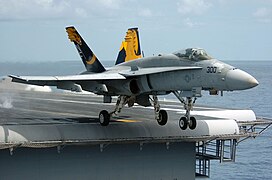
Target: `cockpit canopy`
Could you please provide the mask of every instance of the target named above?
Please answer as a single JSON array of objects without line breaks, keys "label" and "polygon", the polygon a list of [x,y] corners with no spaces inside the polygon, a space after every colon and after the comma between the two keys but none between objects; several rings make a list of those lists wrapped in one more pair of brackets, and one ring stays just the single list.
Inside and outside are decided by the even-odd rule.
[{"label": "cockpit canopy", "polygon": [[188,48],[186,49],[180,50],[173,53],[175,55],[181,58],[182,58],[194,61],[208,60],[212,59],[212,57],[208,55],[204,49],[198,48]]}]

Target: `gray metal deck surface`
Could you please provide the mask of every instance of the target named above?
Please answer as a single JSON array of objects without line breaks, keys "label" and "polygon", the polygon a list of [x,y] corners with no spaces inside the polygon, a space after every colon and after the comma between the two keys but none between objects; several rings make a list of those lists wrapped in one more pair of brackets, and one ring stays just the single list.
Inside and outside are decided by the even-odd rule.
[{"label": "gray metal deck surface", "polygon": [[[196,115],[198,124],[196,129],[183,131],[178,127],[178,121],[183,112],[181,103],[161,101],[161,107],[167,110],[169,118],[168,123],[164,126],[159,126],[154,118],[154,111],[152,107],[148,108],[137,106],[130,108],[125,107],[120,115],[113,118],[108,127],[102,127],[98,120],[98,113],[104,109],[110,111],[114,109],[114,103],[108,104],[102,103],[102,97],[89,94],[47,92],[25,91],[25,86],[21,85],[7,84],[0,83],[0,150],[0,161],[1,174],[0,178],[9,179],[25,178],[30,179],[195,179],[196,142],[207,142],[218,139],[225,140],[253,137],[259,134],[249,129],[240,129],[239,133],[228,131],[224,132],[224,129],[220,129],[221,134],[211,134],[207,121],[228,121],[236,124],[238,128],[265,124],[269,124],[267,120],[247,121],[248,120],[237,122],[229,119],[210,117],[206,115]],[[195,107],[194,110],[214,113],[223,109],[204,107]],[[207,166],[202,166],[206,173],[196,173],[207,175]],[[202,152],[201,160],[205,157]]]},{"label": "gray metal deck surface", "polygon": [[[91,95],[56,93],[51,93],[24,91],[15,91],[11,90],[8,92],[0,92],[2,98],[6,98],[5,107],[0,108],[0,131],[5,134],[0,135],[0,140],[3,149],[4,143],[9,147],[12,143],[23,146],[30,146],[31,142],[34,146],[35,142],[40,144],[53,143],[95,143],[108,142],[106,143],[137,141],[152,141],[156,142],[167,141],[194,141],[212,138],[207,136],[209,133],[202,121],[208,118],[204,116],[197,116],[199,129],[182,131],[177,124],[181,114],[173,110],[168,111],[169,117],[169,122],[164,126],[158,125],[154,118],[154,113],[152,108],[145,108],[138,106],[131,108],[124,108],[120,115],[112,120],[109,126],[103,127],[99,124],[98,117],[99,112],[104,109],[111,111],[114,107],[114,103],[108,104],[102,103],[102,97]],[[181,104],[173,102],[162,102],[162,108],[167,108],[171,107],[178,110]],[[233,136],[239,136],[238,133]],[[209,119],[217,119],[209,117]],[[201,107],[196,108],[201,110]]]}]

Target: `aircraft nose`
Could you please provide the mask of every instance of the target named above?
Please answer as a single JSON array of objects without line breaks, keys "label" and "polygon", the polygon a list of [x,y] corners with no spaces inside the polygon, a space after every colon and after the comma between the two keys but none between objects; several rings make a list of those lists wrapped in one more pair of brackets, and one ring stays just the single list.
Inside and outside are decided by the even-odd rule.
[{"label": "aircraft nose", "polygon": [[247,73],[239,69],[229,70],[226,76],[226,82],[229,89],[230,90],[243,90],[252,88],[258,85],[259,83],[254,77]]}]

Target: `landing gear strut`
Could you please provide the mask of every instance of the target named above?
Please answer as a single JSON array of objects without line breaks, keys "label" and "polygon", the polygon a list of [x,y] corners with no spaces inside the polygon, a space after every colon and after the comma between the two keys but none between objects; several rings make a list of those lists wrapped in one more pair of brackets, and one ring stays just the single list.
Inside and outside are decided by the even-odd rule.
[{"label": "landing gear strut", "polygon": [[[99,114],[99,119],[100,123],[102,126],[106,126],[109,124],[110,120],[110,119],[113,115],[117,116],[121,111],[125,104],[128,104],[129,107],[133,106],[135,99],[130,99],[134,97],[124,96],[119,96],[117,100],[115,108],[113,112],[109,113],[105,110],[102,110]],[[155,119],[157,120],[158,124],[162,126],[166,124],[168,119],[168,116],[166,111],[160,109],[159,101],[158,100],[157,95],[153,95],[152,97],[153,97],[152,99],[150,98],[153,103],[155,115]]]},{"label": "landing gear strut", "polygon": [[157,120],[158,124],[162,126],[166,124],[168,119],[168,116],[166,111],[165,110],[161,110],[160,107],[157,95],[153,95],[152,97],[154,98],[150,100],[153,102],[153,103],[155,115],[155,119]]},{"label": "landing gear strut", "polygon": [[99,113],[99,120],[101,125],[103,126],[107,126],[109,124],[110,120],[110,119],[112,116],[113,115],[117,116],[121,111],[124,106],[124,105],[128,103],[129,97],[125,96],[119,96],[117,100],[115,108],[113,112],[109,113],[107,112],[109,111],[103,110]]},{"label": "landing gear strut", "polygon": [[173,91],[174,95],[179,99],[182,104],[184,104],[184,108],[186,111],[185,116],[181,117],[179,121],[179,125],[182,130],[184,130],[188,127],[193,130],[194,129],[195,129],[197,124],[196,122],[196,118],[192,116],[190,116],[190,112],[193,108],[194,105],[197,98],[195,96],[193,101],[192,97],[186,97],[186,100],[184,100],[180,93],[177,91]]},{"label": "landing gear strut", "polygon": [[[186,130],[188,127],[192,130],[196,128],[197,122],[196,123],[196,118],[192,116],[190,116],[190,112],[192,109],[195,103],[196,99],[196,97],[192,98],[193,97],[186,97],[186,100],[182,97],[181,92],[175,91],[174,90],[174,95],[179,99],[182,104],[184,104],[184,108],[186,111],[185,116],[181,117],[179,121],[179,125],[182,130]],[[121,111],[125,104],[127,104],[131,107],[134,103],[134,100],[130,98],[132,97],[126,96],[119,96],[117,100],[115,108],[113,112],[109,113],[105,110],[102,110],[99,114],[99,120],[101,125],[106,127],[109,123],[112,116],[113,115],[117,116]],[[155,118],[157,120],[158,124],[162,126],[166,124],[168,119],[168,116],[166,111],[160,109],[160,106],[157,95],[153,95],[150,99],[153,103]]]}]

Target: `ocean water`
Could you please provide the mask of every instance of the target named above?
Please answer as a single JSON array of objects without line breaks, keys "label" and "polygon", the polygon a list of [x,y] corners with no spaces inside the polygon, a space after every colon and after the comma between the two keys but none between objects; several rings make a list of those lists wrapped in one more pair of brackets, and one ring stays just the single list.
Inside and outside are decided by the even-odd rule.
[{"label": "ocean water", "polygon": [[[208,93],[203,93],[203,97],[197,100],[197,104],[233,108],[252,109],[258,117],[263,117],[272,118],[272,60],[270,61],[228,61],[228,63],[249,73],[255,77],[260,82],[259,86],[249,90],[234,92],[226,92],[223,97],[219,96],[209,96]],[[272,127],[267,130],[260,136],[254,139],[249,139],[239,144],[237,148],[236,161],[235,163],[220,163],[217,161],[211,161],[211,168],[210,179],[214,180],[227,179],[231,179],[266,180],[272,179]],[[65,62],[53,62],[31,63],[17,62],[19,63],[12,63],[8,62],[4,63],[0,63],[0,76],[4,76],[8,74],[23,75],[66,75],[77,74],[85,70],[80,61],[67,61]],[[114,64],[111,62],[102,62],[106,66],[110,66]],[[168,96],[165,98],[173,98],[173,96]]]}]

